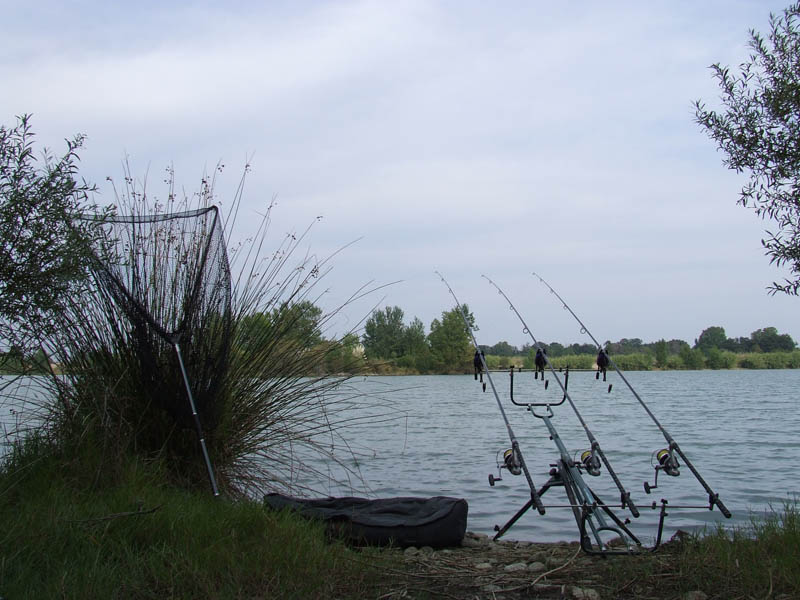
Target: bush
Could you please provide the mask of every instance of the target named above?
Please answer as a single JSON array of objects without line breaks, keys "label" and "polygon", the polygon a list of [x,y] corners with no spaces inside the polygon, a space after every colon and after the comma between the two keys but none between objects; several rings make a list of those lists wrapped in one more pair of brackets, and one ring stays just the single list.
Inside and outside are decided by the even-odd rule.
[{"label": "bush", "polygon": [[580,354],[582,355],[566,355],[553,358],[550,356],[550,361],[555,369],[563,369],[568,367],[571,369],[592,369],[596,368],[595,362],[596,356],[594,355]]},{"label": "bush", "polygon": [[761,353],[748,353],[743,355],[739,355],[738,362],[738,367],[745,369],[762,369],[766,368],[766,363],[764,359],[765,354]]},{"label": "bush", "polygon": [[646,370],[652,370],[654,360],[652,355],[641,353],[639,354],[625,354],[612,357],[617,366],[623,371]]},{"label": "bush", "polygon": [[683,369],[696,370],[703,369],[705,365],[705,359],[703,353],[697,349],[692,349],[686,345],[680,351],[679,355],[683,364]]}]

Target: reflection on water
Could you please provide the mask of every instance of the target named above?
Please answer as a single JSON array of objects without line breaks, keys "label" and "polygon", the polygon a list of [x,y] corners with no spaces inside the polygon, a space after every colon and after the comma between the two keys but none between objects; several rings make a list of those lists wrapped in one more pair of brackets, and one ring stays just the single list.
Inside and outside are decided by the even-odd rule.
[{"label": "reflection on water", "polygon": [[[612,392],[591,373],[571,373],[569,387],[571,397],[642,514],[629,525],[644,542],[651,541],[656,532],[658,512],[650,507],[665,497],[671,505],[665,534],[720,522],[747,524],[750,518],[796,497],[800,490],[793,466],[800,458],[798,399],[800,370],[771,371],[626,372],[626,376],[662,424],[735,516],[730,522],[708,507],[707,494],[684,465],[678,478],[659,475],[658,487],[648,496],[642,482],[653,482],[654,452],[666,446],[664,437],[617,375],[609,373]],[[347,486],[332,483],[346,475],[336,464],[316,463],[317,470],[330,475],[329,479],[303,481],[330,495],[369,495],[374,497],[447,495],[464,498],[469,502],[469,530],[491,534],[495,525],[503,525],[531,497],[525,478],[502,472],[503,480],[490,488],[487,475],[498,475],[496,462],[509,445],[509,436],[490,386],[485,394],[470,375],[458,376],[371,377],[354,380],[353,387],[384,405],[389,404],[398,417],[378,423],[354,422],[345,433],[352,455],[349,464],[364,480]],[[492,378],[536,485],[541,487],[558,455],[542,421],[509,401],[508,373],[494,373]],[[530,510],[507,532],[506,539],[545,541],[577,540],[577,529],[570,510],[561,506],[567,501],[562,488],[553,488],[545,494],[546,515]],[[553,422],[569,451],[575,456],[590,446],[586,434],[568,403],[556,408]],[[557,401],[562,393],[551,375],[547,391],[528,372],[515,377],[515,400]],[[600,477],[586,477],[589,484],[607,504],[619,504],[618,491],[605,469]],[[19,420],[7,397],[0,396],[0,434]]]}]

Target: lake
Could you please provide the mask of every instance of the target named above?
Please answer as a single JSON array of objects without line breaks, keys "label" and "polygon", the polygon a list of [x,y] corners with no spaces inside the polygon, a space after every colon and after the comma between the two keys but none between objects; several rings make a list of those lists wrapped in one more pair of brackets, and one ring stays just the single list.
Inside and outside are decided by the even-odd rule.
[{"label": "lake", "polygon": [[[656,534],[658,512],[649,506],[665,497],[671,506],[692,506],[701,508],[670,509],[664,535],[719,523],[743,525],[771,508],[780,509],[800,493],[795,464],[800,458],[798,398],[800,387],[800,370],[752,371],[707,371],[630,372],[625,375],[647,405],[733,514],[733,519],[724,519],[717,509],[709,512],[707,494],[684,464],[678,478],[659,474],[658,487],[648,496],[642,482],[653,483],[655,452],[667,445],[664,437],[616,373],[609,373],[605,384],[588,372],[571,372],[569,383],[570,396],[642,514],[629,527],[647,544]],[[333,482],[345,478],[335,464],[316,464],[331,475],[326,480],[298,477],[298,482],[331,495],[367,495],[375,497],[448,495],[466,499],[469,504],[468,530],[494,535],[493,526],[504,524],[531,496],[525,477],[502,472],[502,480],[490,487],[487,475],[498,476],[497,461],[510,446],[507,429],[490,386],[485,393],[471,375],[452,376],[366,377],[352,380],[349,385],[369,402],[393,416],[379,423],[355,423],[344,432],[352,454],[348,465],[359,472],[362,482],[351,480],[347,486]],[[509,373],[492,372],[492,378],[537,488],[545,482],[558,454],[542,420],[509,402]],[[578,540],[577,529],[562,488],[554,487],[543,496],[546,515],[530,510],[507,532],[505,539],[540,541]],[[552,422],[570,453],[577,458],[590,444],[572,408],[566,403],[555,408]],[[515,375],[514,397],[518,401],[557,402],[563,393],[550,373],[548,390],[528,372]],[[619,494],[605,468],[599,477],[584,476],[588,484],[609,506],[619,502]],[[19,420],[23,394],[17,393],[13,404],[0,398],[0,433],[11,430]],[[622,518],[631,515],[617,509]]]},{"label": "lake", "polygon": [[[588,372],[571,372],[568,390],[573,401],[642,514],[630,527],[644,541],[653,541],[659,512],[648,507],[666,497],[671,505],[701,506],[706,508],[670,509],[665,528],[667,537],[679,529],[693,529],[718,522],[742,525],[771,507],[780,509],[800,492],[795,464],[800,458],[798,398],[800,387],[800,370],[754,371],[729,371],[626,372],[626,378],[734,516],[729,520],[707,508],[709,496],[683,464],[679,478],[659,474],[658,487],[648,496],[642,487],[645,480],[653,484],[655,452],[667,445],[664,437],[617,374],[609,373],[606,385]],[[469,530],[493,535],[494,525],[503,525],[531,496],[524,476],[515,477],[502,470],[502,481],[491,487],[487,475],[498,476],[497,454],[510,447],[508,434],[490,386],[485,393],[471,375],[454,376],[368,377],[353,382],[356,389],[392,404],[404,417],[376,426],[360,425],[347,433],[359,453],[358,466],[372,493],[378,497],[447,495],[466,498],[469,503]],[[537,488],[547,481],[550,466],[559,456],[542,420],[509,402],[509,374],[496,372],[491,375]],[[569,508],[551,508],[543,516],[531,509],[507,532],[505,539],[544,541],[578,540],[577,527]],[[555,408],[552,422],[567,448],[576,457],[591,445],[568,403]],[[557,402],[563,393],[550,374],[547,392],[529,371],[515,376],[514,399]],[[619,493],[604,468],[601,477],[584,477],[589,485],[608,504],[619,503]],[[563,505],[567,502],[563,488],[554,487],[543,496],[544,505]],[[352,489],[333,486],[327,491],[332,495],[347,495]]]}]

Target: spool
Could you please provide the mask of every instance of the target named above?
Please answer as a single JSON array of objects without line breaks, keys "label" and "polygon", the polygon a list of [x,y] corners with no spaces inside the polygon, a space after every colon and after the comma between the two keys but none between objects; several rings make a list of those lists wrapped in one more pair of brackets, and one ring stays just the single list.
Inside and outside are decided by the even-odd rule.
[{"label": "spool", "polygon": [[508,449],[503,454],[505,466],[509,471],[512,475],[517,475],[521,474],[521,468],[517,460],[513,449]]},{"label": "spool", "polygon": [[665,448],[660,450],[656,453],[656,457],[660,465],[666,474],[672,476],[678,476],[679,474],[678,463],[671,454],[669,450]]},{"label": "spool", "polygon": [[591,450],[585,450],[581,455],[581,461],[588,474],[592,476],[600,476],[600,462]]}]

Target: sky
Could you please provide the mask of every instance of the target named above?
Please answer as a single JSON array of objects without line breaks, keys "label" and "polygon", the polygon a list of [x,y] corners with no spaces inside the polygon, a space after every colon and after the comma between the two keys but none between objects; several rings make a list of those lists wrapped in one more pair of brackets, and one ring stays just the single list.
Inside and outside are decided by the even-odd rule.
[{"label": "sky", "polygon": [[17,114],[30,113],[39,144],[63,154],[66,138],[84,133],[80,175],[98,185],[101,205],[116,201],[109,178],[120,184],[125,165],[150,194],[164,194],[164,170],[172,165],[179,188],[194,192],[203,176],[222,164],[215,190],[225,212],[247,164],[250,168],[232,238],[245,239],[274,199],[269,245],[313,224],[302,250],[325,258],[354,241],[332,259],[320,304],[330,310],[363,285],[386,286],[343,309],[333,323],[332,333],[355,327],[375,308],[395,305],[427,326],[455,303],[437,271],[476,317],[478,343],[533,343],[514,313],[483,275],[501,286],[539,342],[590,342],[534,273],[546,278],[599,341],[627,338],[695,340],[708,326],[722,326],[731,338],[772,326],[800,341],[799,298],[766,293],[767,285],[788,275],[768,262],[760,242],[771,225],[735,202],[746,177],[727,170],[715,145],[694,121],[694,100],[720,108],[718,87],[708,66],[717,62],[735,67],[747,58],[748,30],[767,32],[769,14],[783,11],[787,0],[608,2],[471,1],[213,2],[1,1],[0,33],[0,124],[13,125]]}]

